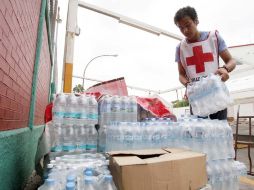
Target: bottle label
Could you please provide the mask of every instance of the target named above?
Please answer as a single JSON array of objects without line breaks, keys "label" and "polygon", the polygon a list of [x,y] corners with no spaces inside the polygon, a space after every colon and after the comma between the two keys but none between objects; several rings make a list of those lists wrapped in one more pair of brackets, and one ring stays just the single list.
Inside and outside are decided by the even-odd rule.
[{"label": "bottle label", "polygon": [[74,151],[76,149],[76,145],[64,145],[63,148],[64,151],[69,151],[67,152],[71,151]]},{"label": "bottle label", "polygon": [[94,113],[89,113],[88,115],[88,119],[95,120],[99,119],[98,118],[98,114]]},{"label": "bottle label", "polygon": [[79,117],[81,119],[87,119],[88,118],[86,113],[81,113]]},{"label": "bottle label", "polygon": [[63,112],[55,112],[52,114],[56,117],[60,118],[64,118],[65,113]]},{"label": "bottle label", "polygon": [[97,148],[96,144],[87,144],[86,147],[87,150],[96,150]]},{"label": "bottle label", "polygon": [[62,150],[62,146],[58,145],[59,146],[53,146],[51,149],[52,152],[61,152]]},{"label": "bottle label", "polygon": [[85,144],[81,144],[77,147],[80,149],[85,150],[87,149],[87,145]]}]

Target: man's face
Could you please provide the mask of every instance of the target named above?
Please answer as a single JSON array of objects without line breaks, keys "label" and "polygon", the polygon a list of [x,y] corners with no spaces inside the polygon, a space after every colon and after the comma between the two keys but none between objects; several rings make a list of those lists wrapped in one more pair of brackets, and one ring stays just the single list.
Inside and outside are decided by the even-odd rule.
[{"label": "man's face", "polygon": [[194,21],[188,16],[185,17],[181,19],[181,20],[177,22],[177,26],[178,26],[181,32],[187,39],[191,41],[194,40],[198,40],[194,38],[196,37],[196,35],[198,31],[197,32],[197,27],[198,21]]}]

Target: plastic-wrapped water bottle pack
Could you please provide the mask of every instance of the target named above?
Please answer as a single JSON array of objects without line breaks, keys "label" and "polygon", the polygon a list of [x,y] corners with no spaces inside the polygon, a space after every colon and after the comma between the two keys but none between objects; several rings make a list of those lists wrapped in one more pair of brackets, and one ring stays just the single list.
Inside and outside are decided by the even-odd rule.
[{"label": "plastic-wrapped water bottle pack", "polygon": [[196,118],[180,118],[177,122],[173,122],[168,119],[153,119],[143,122],[115,122],[108,126],[100,128],[99,133],[99,143],[100,151],[124,150],[139,149],[160,148],[165,147],[190,149],[194,151],[206,153],[208,160],[212,160],[234,158],[233,139],[232,130],[226,121]]},{"label": "plastic-wrapped water bottle pack", "polygon": [[62,93],[57,95],[55,101],[54,99],[53,107],[52,112],[53,110],[53,122],[56,123],[67,124],[94,125],[98,123],[98,104],[94,96],[83,95],[77,96],[74,94],[66,94]]},{"label": "plastic-wrapped water bottle pack", "polygon": [[97,142],[98,134],[94,125],[98,123],[98,104],[94,96],[90,96],[84,95],[77,96],[73,94],[62,94],[57,95],[53,105],[53,120],[52,124],[53,128],[53,132],[50,134],[54,136],[54,141],[52,147],[52,151],[55,152],[97,152]]},{"label": "plastic-wrapped water bottle pack", "polygon": [[247,170],[246,166],[242,163],[238,161],[230,160],[217,160],[215,161],[209,161],[207,164],[207,168],[208,182],[212,187],[213,190],[239,190],[239,177],[242,176],[246,175],[247,171]]},{"label": "plastic-wrapped water bottle pack", "polygon": [[100,126],[103,126],[109,124],[110,122],[121,121],[136,122],[137,120],[137,101],[135,96],[116,96],[118,95],[113,96],[105,95],[99,102],[99,113],[100,117],[99,118],[99,122]]},{"label": "plastic-wrapped water bottle pack", "polygon": [[192,107],[192,110],[194,115],[203,116],[207,116],[211,114],[215,113],[228,107],[232,102],[229,92],[224,82],[222,82],[220,76],[212,74],[210,74],[205,78],[201,78],[201,80],[190,84],[187,87],[187,95],[190,103]]},{"label": "plastic-wrapped water bottle pack", "polygon": [[55,160],[51,160],[49,164],[47,165],[47,169],[44,176],[45,178],[45,183],[38,190],[116,190],[116,187],[113,181],[112,175],[108,169],[108,160],[101,154],[96,154],[84,153],[86,154],[72,155],[66,155],[59,157],[57,156]]}]

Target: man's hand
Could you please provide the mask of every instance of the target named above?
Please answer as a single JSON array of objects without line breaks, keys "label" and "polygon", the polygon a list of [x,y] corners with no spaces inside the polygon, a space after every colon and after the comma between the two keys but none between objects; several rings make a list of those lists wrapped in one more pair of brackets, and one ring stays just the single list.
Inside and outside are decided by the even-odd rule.
[{"label": "man's hand", "polygon": [[224,68],[222,67],[220,68],[214,73],[220,75],[222,81],[224,81],[224,82],[228,80],[229,79],[229,75],[227,70]]}]

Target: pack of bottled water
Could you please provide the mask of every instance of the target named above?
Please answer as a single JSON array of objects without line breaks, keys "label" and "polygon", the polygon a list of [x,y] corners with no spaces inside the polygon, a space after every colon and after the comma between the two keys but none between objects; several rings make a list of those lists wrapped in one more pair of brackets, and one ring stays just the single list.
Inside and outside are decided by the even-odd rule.
[{"label": "pack of bottled water", "polygon": [[97,152],[97,144],[98,134],[96,128],[92,125],[87,125],[67,124],[63,124],[53,123],[54,135],[54,142],[52,148],[51,147],[52,152],[63,152],[61,151],[70,152],[93,152],[93,153]]},{"label": "pack of bottled water", "polygon": [[239,177],[247,174],[247,170],[246,166],[242,163],[238,161],[230,160],[228,160],[224,159],[226,160],[221,160],[211,161],[207,162],[207,170],[208,182],[212,187],[213,190],[239,190]]},{"label": "pack of bottled water", "polygon": [[54,123],[75,124],[87,124],[94,125],[98,123],[98,104],[94,96],[87,95],[83,95],[77,96],[74,94],[66,94],[62,93],[57,95],[53,103],[53,110],[52,108],[53,116],[53,121]]},{"label": "pack of bottled water", "polygon": [[[110,125],[104,126],[99,129],[99,142],[98,146],[100,151],[102,152],[106,151],[119,150],[144,149],[151,148],[159,148],[167,146],[167,136],[166,134],[167,130],[166,126],[168,126],[168,121],[171,119],[160,121],[152,117],[151,121],[141,122],[111,122]],[[171,121],[170,124],[174,124]]]},{"label": "pack of bottled water", "polygon": [[105,95],[107,96],[103,96],[98,105],[99,107],[99,122],[100,126],[108,125],[110,122],[123,121],[136,122],[137,120],[137,101],[135,96],[120,96],[114,95],[116,96]]},{"label": "pack of bottled water", "polygon": [[215,120],[196,118],[180,118],[178,121],[178,128],[179,126],[178,134],[180,138],[177,141],[176,147],[190,149],[194,151],[205,153],[207,157],[207,160],[230,159],[235,158],[235,153],[233,145],[233,133],[231,128],[226,120]]},{"label": "pack of bottled water", "polygon": [[192,110],[194,115],[203,116],[207,116],[211,114],[215,113],[226,108],[231,104],[232,100],[230,96],[229,92],[224,82],[222,82],[220,76],[212,74],[210,74],[205,78],[201,78],[201,80],[190,84],[187,88],[187,95],[190,103],[192,107]]},{"label": "pack of bottled water", "polygon": [[205,153],[208,160],[212,160],[234,158],[233,137],[232,129],[231,128],[226,121],[196,118],[180,118],[177,122],[173,122],[169,119],[155,119],[155,118],[142,122],[114,122],[106,127],[102,127],[99,131],[99,146],[101,150],[111,151],[114,150],[143,149],[168,147],[173,148],[183,148]]},{"label": "pack of bottled water", "polygon": [[165,147],[170,148],[182,148],[204,153],[207,159],[207,172],[209,179],[209,185],[202,189],[213,190],[238,190],[239,176],[247,174],[246,169],[244,164],[234,160],[233,135],[231,127],[228,124],[226,120],[214,120],[198,118],[194,116],[186,117],[179,118],[177,122],[173,122],[169,119],[154,119],[156,118],[148,119],[143,122],[114,122],[106,127],[100,128],[99,133],[99,147],[103,150],[107,151],[118,150],[161,148]]},{"label": "pack of bottled water", "polygon": [[102,154],[98,154],[84,153],[85,154],[71,155],[65,155],[60,157],[56,157],[56,160],[51,160],[49,164],[47,165],[47,169],[44,175],[45,179],[45,183],[38,189],[41,190],[116,190],[116,187],[113,181],[112,175],[108,169],[108,165],[109,161]]},{"label": "pack of bottled water", "polygon": [[97,146],[98,134],[95,126],[98,122],[98,105],[96,100],[94,96],[90,96],[84,95],[76,96],[73,94],[58,94],[53,104],[53,120],[52,124],[54,133],[52,135],[54,136],[54,140],[52,148],[52,152],[97,152]]}]

